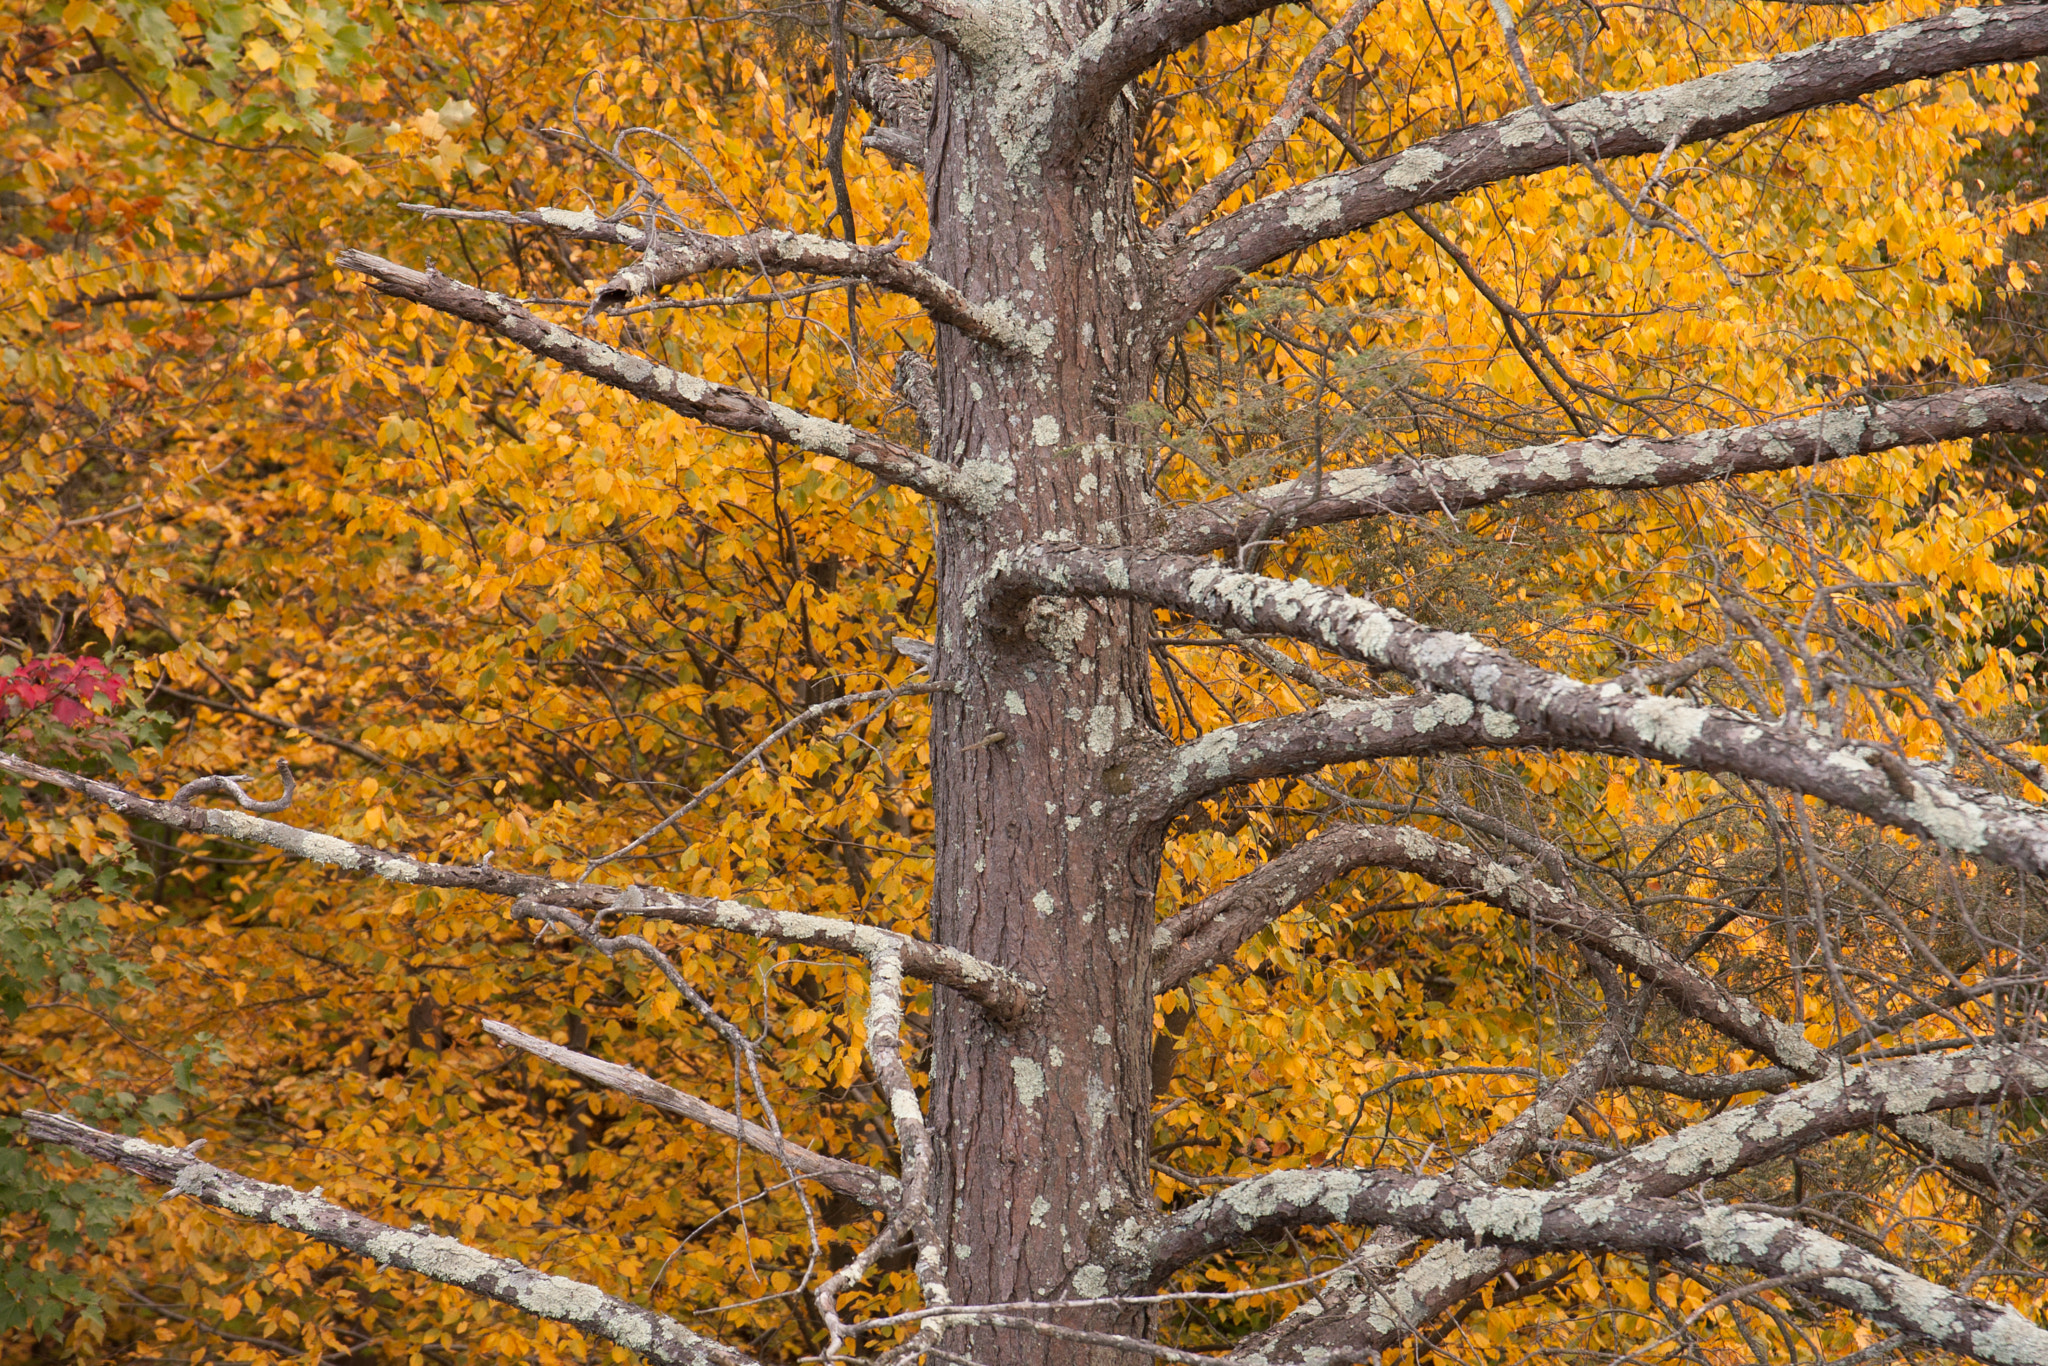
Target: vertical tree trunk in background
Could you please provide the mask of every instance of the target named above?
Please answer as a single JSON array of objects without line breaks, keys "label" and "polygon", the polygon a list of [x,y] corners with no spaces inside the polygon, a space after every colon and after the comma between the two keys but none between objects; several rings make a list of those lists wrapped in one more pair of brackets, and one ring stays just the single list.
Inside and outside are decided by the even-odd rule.
[{"label": "vertical tree trunk in background", "polygon": [[[1031,343],[1008,355],[942,328],[936,356],[942,419],[932,452],[952,464],[982,459],[1012,466],[1016,480],[986,520],[951,509],[939,512],[938,659],[931,746],[936,827],[933,936],[990,961],[1010,962],[1048,989],[1048,1004],[1021,1028],[999,1032],[975,1006],[942,993],[935,1003],[931,1106],[942,1159],[937,1194],[954,1298],[968,1303],[1101,1295],[1107,1288],[1096,1246],[1117,1223],[1150,1206],[1150,949],[1158,842],[1132,847],[1111,773],[1130,746],[1157,742],[1146,649],[1148,609],[1136,604],[1044,603],[1023,623],[995,619],[986,602],[993,555],[1046,536],[1112,546],[1145,534],[1144,468],[1119,421],[1125,406],[1147,395],[1150,347],[1138,336],[1145,251],[1131,191],[1129,130],[1121,108],[1065,156],[1008,143],[1001,67],[976,72],[941,54],[926,167],[933,239],[926,262],[976,301],[1009,300]],[[1094,1360],[1096,1348],[983,1329],[961,1350],[984,1361]],[[1098,1308],[1063,1321],[1099,1330],[1137,1332],[1143,1311]],[[1084,30],[1091,18],[1040,12],[1025,22]]]}]

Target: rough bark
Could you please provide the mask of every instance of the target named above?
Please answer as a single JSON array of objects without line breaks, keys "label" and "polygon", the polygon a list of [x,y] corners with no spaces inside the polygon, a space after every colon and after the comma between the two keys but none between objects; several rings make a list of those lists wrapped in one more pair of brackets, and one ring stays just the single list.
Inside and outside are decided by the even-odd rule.
[{"label": "rough bark", "polygon": [[[883,1200],[890,1231],[852,1263],[862,1272],[900,1238],[913,1244],[925,1304],[959,1312],[921,1330],[920,1346],[1005,1366],[1136,1360],[1146,1308],[1099,1298],[1262,1229],[1333,1219],[1398,1231],[1371,1245],[1388,1275],[1358,1276],[1268,1338],[1272,1363],[1373,1355],[1527,1249],[1610,1249],[1694,1257],[1774,1275],[1813,1273],[1812,1292],[1941,1346],[1992,1361],[2048,1361],[2048,1332],[1792,1223],[1750,1211],[1670,1203],[1666,1197],[1776,1144],[1765,1127],[1815,1140],[1845,1125],[1908,1121],[1933,1108],[2035,1091],[2039,1059],[1869,1070],[1695,1132],[1728,1155],[1695,1163],[1687,1134],[1608,1163],[1604,1186],[1537,1192],[1491,1188],[1583,1097],[1624,1076],[1638,1015],[1618,1008],[1601,1045],[1450,1178],[1384,1170],[1270,1174],[1161,1222],[1150,1167],[1154,992],[1232,951],[1246,933],[1364,858],[1483,896],[1602,954],[1797,1077],[1840,1064],[1638,931],[1573,897],[1420,831],[1361,831],[1309,846],[1154,936],[1163,831],[1193,800],[1260,777],[1393,756],[1533,745],[1641,756],[1805,793],[1979,857],[2048,872],[2048,816],[1873,749],[1674,700],[1574,682],[1337,590],[1273,580],[1181,554],[1344,518],[1460,506],[1547,490],[1664,486],[1986,431],[2041,431],[2048,393],[2022,385],[1661,442],[1586,442],[1412,468],[1365,469],[1167,516],[1148,500],[1145,438],[1124,414],[1151,395],[1158,349],[1249,271],[1397,212],[1570,161],[1657,152],[1918,79],[2048,52],[2048,6],[1962,11],[1650,91],[1607,94],[1557,111],[1573,147],[1533,109],[1282,191],[1213,222],[1168,257],[1165,245],[1247,182],[1305,109],[1306,83],[1225,180],[1164,225],[1141,221],[1126,82],[1202,34],[1270,7],[1269,0],[996,7],[951,0],[880,0],[935,45],[929,94],[870,84],[901,116],[892,146],[925,170],[932,244],[917,264],[882,249],[776,232],[663,240],[598,298],[619,304],[708,269],[761,269],[872,281],[921,301],[939,326],[930,376],[907,362],[902,387],[931,436],[924,451],[584,339],[489,291],[354,251],[337,262],[393,294],[470,322],[567,368],[714,427],[832,456],[933,499],[937,546],[930,738],[935,819],[930,939],[650,889],[621,890],[413,860],[245,814],[161,802],[1,755],[0,770],[79,793],[175,830],[262,844],[351,873],[519,899],[526,906],[615,911],[833,949],[869,965],[868,1063],[887,1102],[903,1168],[895,1186],[741,1126],[740,1137],[832,1188]],[[740,1365],[749,1359],[630,1306],[429,1236],[403,1234],[285,1188],[261,1186],[176,1153],[40,1116],[35,1134],[161,1181],[192,1197],[576,1323],[655,1359]],[[1153,715],[1149,635],[1156,606],[1229,630],[1280,633],[1416,681],[1419,695],[1350,699],[1170,747]],[[720,1125],[732,1118],[657,1082],[498,1027],[498,1037],[665,1110]],[[935,982],[927,1095],[920,1097],[901,1049],[902,976]],[[642,250],[644,228],[524,209],[463,211]],[[1031,1326],[977,1306],[1066,1300]],[[1418,1236],[1446,1240],[1407,1274],[1394,1266]],[[837,1346],[836,1276],[818,1293]]]},{"label": "rough bark", "polygon": [[432,269],[417,271],[366,253],[345,250],[336,260],[337,268],[366,275],[381,292],[416,302],[481,326],[571,370],[718,429],[765,438],[840,459],[881,478],[947,503],[983,508],[1002,497],[1007,472],[996,466],[972,463],[963,468],[950,467],[874,433],[805,414],[735,388],[663,366],[549,323],[508,298],[455,281]]},{"label": "rough bark", "polygon": [[1284,582],[1160,552],[1047,545],[1011,553],[994,579],[998,612],[1016,613],[1033,594],[1132,599],[1176,609],[1214,624],[1287,635],[1341,656],[1397,672],[1425,686],[1466,698],[1466,711],[1487,707],[1545,735],[1551,745],[1649,758],[1704,772],[1737,774],[1782,790],[1804,793],[1955,849],[2039,875],[2048,872],[2048,814],[2028,804],[1961,784],[1933,765],[1909,761],[1879,748],[1667,697],[1631,693],[1617,684],[1591,686],[1520,661],[1471,637],[1430,628],[1362,598],[1301,580]]},{"label": "rough bark", "polygon": [[185,1151],[97,1130],[71,1117],[28,1110],[26,1131],[33,1140],[60,1145],[169,1188],[171,1192],[233,1215],[293,1231],[392,1268],[413,1272],[609,1340],[661,1366],[760,1366],[755,1357],[695,1333],[663,1315],[606,1294],[586,1284],[530,1268],[515,1260],[496,1257],[420,1227],[408,1231],[351,1212],[310,1192],[254,1180],[208,1164]]},{"label": "rough bark", "polygon": [[1676,487],[1746,474],[1802,468],[1864,454],[1993,434],[2033,434],[2048,430],[2048,388],[2026,380],[1923,397],[1849,407],[1749,427],[1712,430],[1668,438],[1603,437],[1424,462],[1399,461],[1328,472],[1319,479],[1298,479],[1172,512],[1156,542],[1161,548],[1188,554],[1226,548],[1315,526],[1377,516],[1452,513],[1546,493]]},{"label": "rough bark", "polygon": [[48,783],[96,800],[125,817],[156,822],[177,830],[270,847],[307,861],[408,885],[468,891],[571,910],[618,911],[629,906],[636,915],[868,957],[886,948],[900,953],[909,975],[957,990],[1000,1022],[1027,1015],[1043,993],[1013,973],[955,950],[875,927],[649,888],[628,889],[542,877],[488,866],[439,864],[241,813],[144,798],[117,786],[0,753],[0,770],[27,781]]}]

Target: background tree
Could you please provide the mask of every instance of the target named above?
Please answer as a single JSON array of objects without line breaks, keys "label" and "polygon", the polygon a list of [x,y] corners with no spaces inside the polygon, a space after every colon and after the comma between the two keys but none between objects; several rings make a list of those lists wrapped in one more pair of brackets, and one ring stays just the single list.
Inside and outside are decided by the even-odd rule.
[{"label": "background tree", "polygon": [[[289,981],[329,1010],[280,1073],[277,1010],[247,1030],[268,1066],[236,1118],[327,1199],[258,1188],[190,1156],[39,1119],[40,1131],[233,1211],[668,1357],[741,1356],[648,1309],[341,1211],[394,1122],[456,1194],[402,1202],[459,1233],[636,1291],[642,1229],[673,1228],[689,1197],[636,1209],[672,1139],[616,1135],[579,1099],[549,1138],[544,1082],[445,1101],[415,1056],[452,1046],[431,972],[464,973],[449,1002],[513,1001],[572,1047],[499,1025],[491,1034],[573,1074],[718,1128],[729,1117],[588,1055],[587,1008],[613,1012],[604,1048],[664,1073],[668,1038],[698,1067],[725,1042],[764,1197],[722,1246],[783,1265],[738,1319],[768,1355],[840,1345],[858,1283],[901,1244],[932,1318],[869,1328],[860,1344],[994,1360],[1216,1348],[1316,1361],[1422,1340],[1443,1353],[1541,1327],[1547,1350],[1807,1342],[2036,1359],[2039,1331],[1962,1293],[2028,1294],[2026,1154],[2036,1091],[2032,884],[2047,853],[2027,760],[1997,743],[2023,705],[2021,520],[1948,441],[2041,425],[2030,385],[1876,401],[1921,373],[1975,371],[1951,324],[2001,237],[1946,181],[1961,136],[2013,125],[2048,21],[2026,6],[1914,22],[1888,11],[1537,14],[1360,5],[1340,17],[1157,5],[1122,12],[937,10],[822,16],[811,80],[834,69],[890,126],[869,138],[922,176],[839,166],[848,98],[793,108],[752,55],[694,22],[576,33],[495,13],[446,41],[492,34],[506,86],[578,41],[580,131],[494,163],[446,132],[491,119],[490,100],[453,100],[388,135],[448,176],[437,216],[510,234],[500,293],[357,253],[342,263],[389,293],[471,324],[453,339],[393,310],[375,341],[272,321],[273,425],[173,434],[243,461],[230,522],[270,480],[268,550],[329,509],[360,556],[320,583],[287,556],[215,579],[275,643],[254,686],[210,656],[252,628],[165,642],[164,675],[224,740],[222,704],[330,765],[336,749],[443,784],[439,862],[416,861],[367,778],[334,837],[11,764],[212,857],[194,905],[250,896],[219,841],[253,842],[401,884],[408,918],[347,912],[365,959],[310,957],[320,897],[262,899]],[[399,1309],[288,1258],[262,1329],[333,1350],[379,1351],[380,1314],[460,1332],[460,1297]],[[95,470],[165,474],[65,430],[109,431],[106,413],[23,406],[22,465],[65,532],[98,514],[61,506]],[[245,75],[346,63],[334,23],[278,43],[193,12],[191,42]],[[312,734],[284,698],[296,650],[335,694],[423,714]],[[558,323],[526,276],[529,252],[578,274],[566,242],[633,253]],[[325,978],[357,973],[378,1005],[414,993],[384,1076]],[[521,181],[586,147],[609,169],[600,215]],[[889,709],[767,771],[754,741],[853,707]],[[133,127],[170,116],[121,52],[33,70],[125,81]],[[568,934],[536,945],[423,888],[482,892]],[[19,600],[45,612],[73,590],[23,527]],[[140,581],[68,606],[109,634],[166,593]],[[594,393],[600,385],[742,439],[709,444]],[[930,692],[930,850],[914,804],[925,732],[907,688]],[[112,43],[120,16],[67,11],[59,28]],[[494,845],[552,864],[548,878],[475,862]],[[889,663],[891,615],[936,636]],[[464,750],[481,733],[515,758],[498,778]],[[312,1084],[344,1094],[333,1147]],[[918,506],[932,504],[936,565],[920,563]],[[549,1235],[608,1218],[563,1259]],[[599,857],[684,805],[625,860]],[[1814,394],[1854,401],[1771,424]],[[1763,479],[1624,500],[1740,472]],[[1722,1204],[1664,1203],[1709,1181]],[[1224,1297],[1146,1302],[1164,1284]],[[908,411],[881,416],[883,373]]]}]

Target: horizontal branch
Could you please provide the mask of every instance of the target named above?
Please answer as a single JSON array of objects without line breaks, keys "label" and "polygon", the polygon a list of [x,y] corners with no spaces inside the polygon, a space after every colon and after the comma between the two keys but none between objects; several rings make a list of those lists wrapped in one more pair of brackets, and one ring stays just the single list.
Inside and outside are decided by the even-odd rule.
[{"label": "horizontal branch", "polygon": [[716,428],[761,437],[841,459],[883,479],[973,512],[987,513],[1000,500],[1012,477],[1008,467],[984,461],[956,469],[874,433],[809,415],[723,384],[717,384],[565,330],[503,296],[460,283],[433,270],[418,271],[363,252],[348,250],[337,256],[336,267],[368,276],[380,292],[418,303],[482,327],[568,369]]},{"label": "horizontal branch", "polygon": [[[2041,1046],[2027,1045],[1941,1059],[1921,1058],[1862,1067],[1785,1095],[1770,1097],[1646,1143],[1555,1188],[1556,1195],[1583,1199],[1673,1197],[1707,1181],[1728,1176],[1844,1133],[1886,1122],[1901,1127],[1932,1124],[1931,1114],[2039,1092],[2048,1081]],[[1530,1255],[1532,1248],[1439,1243],[1385,1284],[1360,1285],[1354,1272],[1325,1292],[1319,1313],[1291,1316],[1256,1345],[1272,1366],[1300,1366],[1319,1361],[1365,1359],[1402,1343],[1439,1314]]]},{"label": "horizontal branch", "polygon": [[1400,460],[1306,477],[1175,511],[1154,544],[1182,554],[1237,546],[1314,526],[1383,515],[1449,513],[1545,493],[1675,487],[1744,474],[1795,469],[1864,454],[1999,433],[2048,433],[2048,387],[2024,380],[1930,396],[1845,408],[1748,427],[1719,429],[1666,439],[1601,437],[1428,461]]},{"label": "horizontal branch", "polygon": [[624,889],[523,874],[488,866],[428,862],[394,851],[378,849],[247,814],[145,798],[117,786],[0,753],[0,771],[28,781],[48,783],[99,802],[125,817],[156,822],[178,830],[271,847],[302,859],[411,886],[469,891],[575,910],[614,912],[745,934],[771,941],[830,950],[870,959],[882,951],[901,953],[906,975],[947,987],[978,1003],[999,1023],[1018,1021],[1035,1006],[1042,990],[1009,971],[959,951],[891,931],[797,912],[774,911],[739,903],[648,888]]},{"label": "horizontal branch", "polygon": [[595,294],[595,304],[601,309],[616,309],[686,279],[718,270],[741,270],[772,274],[800,274],[858,280],[917,301],[931,317],[976,339],[1011,351],[1027,346],[1028,339],[1006,310],[974,305],[958,289],[922,265],[898,255],[891,249],[772,228],[726,237],[684,228],[659,231],[652,252],[646,251],[646,230],[629,222],[612,222],[587,211],[541,210],[467,210],[409,203],[403,206],[426,216],[543,228],[575,239],[609,243],[645,252],[641,259],[615,273]]},{"label": "horizontal branch", "polygon": [[[1867,1065],[1699,1122],[1650,1141],[1559,1186],[1549,1193],[1563,1200],[1600,1196],[1629,1200],[1672,1197],[1702,1184],[1790,1155],[1843,1134],[1902,1119],[2048,1094],[2048,1048],[2035,1044]],[[1345,1208],[1344,1196],[1380,1174],[1370,1170],[1284,1170],[1248,1179],[1164,1219],[1152,1242],[1154,1282],[1201,1258],[1262,1234],[1327,1223],[1403,1223],[1401,1219],[1359,1218]],[[1491,1237],[1481,1232],[1474,1244],[1509,1242],[1534,1249],[1550,1246],[1527,1239]]]},{"label": "horizontal branch", "polygon": [[694,1333],[665,1316],[607,1294],[592,1285],[528,1268],[517,1260],[495,1257],[451,1238],[401,1229],[351,1212],[312,1193],[248,1178],[211,1165],[183,1151],[103,1132],[67,1116],[26,1111],[27,1133],[34,1140],[63,1146],[153,1182],[170,1186],[172,1192],[238,1216],[299,1233],[388,1267],[405,1270],[582,1330],[665,1366],[757,1366],[756,1358]]},{"label": "horizontal branch", "polygon": [[896,1184],[895,1179],[856,1162],[826,1156],[791,1142],[731,1112],[648,1077],[634,1069],[568,1049],[496,1021],[486,1020],[481,1027],[492,1037],[594,1083],[662,1111],[705,1126],[772,1157],[791,1171],[871,1208],[885,1207]]},{"label": "horizontal branch", "polygon": [[1260,1229],[1333,1223],[1402,1229],[1430,1237],[1516,1249],[1521,1256],[1546,1251],[1621,1251],[1745,1268],[1764,1276],[1809,1276],[1806,1292],[1951,1351],[2002,1366],[2048,1360],[2048,1331],[2015,1311],[1966,1296],[1779,1216],[1744,1209],[1563,1190],[1501,1190],[1386,1169],[1296,1169],[1254,1178],[1175,1215],[1166,1236],[1180,1244],[1180,1265],[1206,1247],[1227,1247]]},{"label": "horizontal branch", "polygon": [[1164,991],[1223,960],[1270,922],[1259,917],[1290,897],[1295,905],[1327,881],[1368,866],[1405,871],[1526,920],[1621,967],[1664,992],[1678,1009],[1771,1060],[1810,1076],[1824,1070],[1821,1053],[1802,1034],[1683,962],[1657,941],[1625,921],[1540,878],[1489,859],[1467,847],[1410,826],[1344,825],[1316,836],[1238,882],[1162,923],[1155,933],[1156,990]]},{"label": "horizontal branch", "polygon": [[[1006,554],[993,584],[998,610],[1006,613],[1033,594],[1131,599],[1182,612],[1218,626],[1286,635],[1340,656],[1397,672],[1430,689],[1454,693],[1516,719],[1553,747],[1625,754],[1709,773],[1731,773],[1771,787],[1808,795],[1958,851],[2035,873],[2048,873],[2048,811],[1956,782],[1936,765],[1907,761],[1876,747],[1764,722],[1727,709],[1691,705],[1673,698],[1629,693],[1617,684],[1591,686],[1531,665],[1471,637],[1424,626],[1396,611],[1325,586],[1235,571],[1215,562],[1147,550],[1098,550],[1069,543],[1035,546]],[[1229,772],[1229,755],[1218,755],[1216,769]]]},{"label": "horizontal branch", "polygon": [[1807,110],[1851,101],[1872,92],[1984,65],[2031,60],[2048,52],[2048,5],[2009,5],[1983,10],[1969,8],[1857,37],[1833,40],[1791,54],[1744,64],[1693,80],[1650,90],[1606,93],[1554,110],[1575,144],[1567,149],[1543,114],[1530,107],[1501,119],[1440,136],[1355,168],[1311,179],[1226,216],[1193,238],[1168,267],[1164,336],[1236,286],[1241,277],[1314,243],[1346,235],[1406,210],[1454,198],[1480,186],[1556,168],[1577,159],[1657,154],[1675,146],[1707,140]]},{"label": "horizontal branch", "polygon": [[1550,742],[1546,732],[1490,707],[1476,706],[1458,693],[1424,693],[1332,701],[1301,711],[1225,727],[1133,765],[1130,820],[1141,827],[1165,823],[1197,801],[1250,781],[1315,771],[1331,765],[1479,749],[1544,746]]}]

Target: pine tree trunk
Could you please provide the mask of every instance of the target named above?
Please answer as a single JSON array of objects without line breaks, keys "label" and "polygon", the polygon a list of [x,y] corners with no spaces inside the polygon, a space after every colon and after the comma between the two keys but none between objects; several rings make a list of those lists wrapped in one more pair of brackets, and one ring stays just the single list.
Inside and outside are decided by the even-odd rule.
[{"label": "pine tree trunk", "polygon": [[[1009,356],[941,329],[937,367],[942,417],[934,451],[953,464],[980,458],[1014,465],[1016,481],[990,517],[940,513],[939,658],[932,736],[936,834],[933,934],[941,942],[1011,966],[1048,988],[1047,1004],[1023,1027],[1001,1032],[972,1005],[941,992],[935,1008],[931,1111],[940,1152],[937,1194],[956,1303],[1101,1295],[1118,1225],[1152,1205],[1149,1176],[1152,928],[1160,842],[1126,828],[1118,796],[1120,763],[1161,738],[1148,684],[1147,611],[1124,603],[1038,603],[1020,620],[999,618],[985,596],[992,561],[1006,549],[1049,537],[1105,546],[1137,539],[1145,528],[1145,455],[1129,442],[1120,414],[1148,390],[1151,347],[1136,335],[1147,255],[1132,197],[1128,129],[1122,109],[1087,137],[1086,155],[1041,156],[1004,144],[1001,89],[982,89],[961,62],[941,60],[926,168],[933,237],[928,262],[975,300],[1012,299],[1035,347]],[[949,1349],[988,1362],[1083,1362],[1118,1355],[1070,1342],[981,1327],[948,1339]],[[1058,1323],[1099,1331],[1140,1332],[1143,1312],[1109,1308],[1068,1313]]]}]

